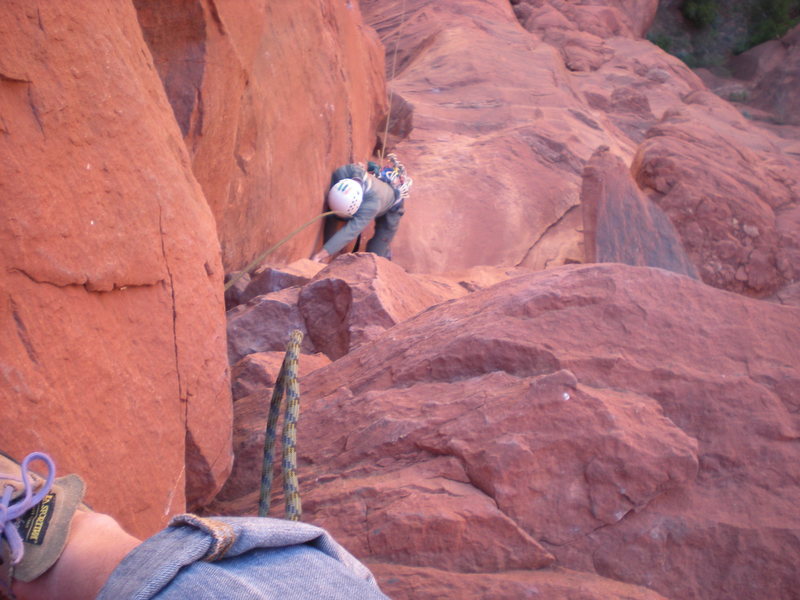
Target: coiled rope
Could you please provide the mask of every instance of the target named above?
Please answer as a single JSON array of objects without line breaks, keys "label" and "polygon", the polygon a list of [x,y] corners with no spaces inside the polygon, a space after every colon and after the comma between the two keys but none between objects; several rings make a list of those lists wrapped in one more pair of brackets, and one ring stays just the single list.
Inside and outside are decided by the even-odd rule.
[{"label": "coiled rope", "polygon": [[294,330],[290,335],[286,353],[273,390],[267,422],[259,504],[259,517],[268,516],[273,478],[273,468],[275,445],[277,434],[277,423],[284,391],[286,395],[286,408],[284,416],[282,443],[282,464],[284,493],[286,505],[286,519],[296,521],[301,520],[302,510],[297,473],[296,438],[300,409],[300,394],[297,380],[299,351],[303,336],[302,330]]}]

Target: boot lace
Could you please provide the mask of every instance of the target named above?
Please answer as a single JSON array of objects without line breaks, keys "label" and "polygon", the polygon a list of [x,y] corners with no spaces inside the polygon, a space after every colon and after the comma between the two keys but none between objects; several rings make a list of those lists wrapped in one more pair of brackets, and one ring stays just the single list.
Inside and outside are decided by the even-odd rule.
[{"label": "boot lace", "polygon": [[[19,477],[9,474],[0,474],[0,479],[3,483],[2,495],[0,499],[0,537],[5,538],[8,545],[12,564],[19,564],[24,556],[24,548],[22,539],[14,522],[43,500],[50,491],[52,487],[56,472],[54,462],[47,453],[35,452],[28,455],[21,464],[21,473]],[[40,460],[47,465],[47,475],[44,482],[36,492],[34,492],[35,485],[31,479],[29,471],[29,464],[36,460]],[[16,488],[10,481],[22,483],[24,494],[12,502],[12,496]]]}]

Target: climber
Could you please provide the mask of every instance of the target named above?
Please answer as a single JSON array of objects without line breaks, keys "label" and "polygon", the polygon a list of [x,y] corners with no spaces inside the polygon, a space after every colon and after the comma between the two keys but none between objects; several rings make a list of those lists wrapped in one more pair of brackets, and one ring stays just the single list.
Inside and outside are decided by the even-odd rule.
[{"label": "climber", "polygon": [[[405,174],[405,170],[393,155],[389,155],[393,166],[381,168],[377,163],[369,162],[367,168],[358,164],[349,164],[334,170],[328,195],[328,206],[336,215],[328,217],[325,227],[325,243],[322,249],[311,258],[316,261],[321,262],[334,255],[361,234],[371,222],[375,220],[375,232],[366,247],[366,251],[391,259],[390,244],[398,229],[400,220],[404,213],[404,203],[412,182]],[[335,231],[342,220],[348,221],[339,231]]]},{"label": "climber", "polygon": [[[256,517],[199,517],[188,513],[173,518],[168,527],[143,542],[125,532],[112,517],[93,511],[81,503],[85,484],[76,474],[55,478],[55,465],[49,455],[38,452],[28,455],[21,465],[0,453],[0,598],[65,600],[92,598],[99,600],[140,599],[230,598],[260,600],[283,598],[386,600],[368,569],[347,552],[324,530],[302,522]],[[43,463],[48,475],[40,477],[28,469],[34,461]]]}]

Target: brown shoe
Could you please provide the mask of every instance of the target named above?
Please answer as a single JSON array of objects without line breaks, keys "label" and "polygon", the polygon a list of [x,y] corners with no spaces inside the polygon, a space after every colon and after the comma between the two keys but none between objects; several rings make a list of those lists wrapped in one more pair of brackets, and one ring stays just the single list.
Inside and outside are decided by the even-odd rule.
[{"label": "brown shoe", "polygon": [[[0,506],[2,550],[2,563],[0,567],[0,590],[4,585],[9,590],[12,578],[26,582],[33,580],[50,568],[60,556],[66,544],[72,519],[82,500],[85,488],[83,480],[77,474],[55,478],[55,465],[47,454],[36,452],[26,456],[21,465],[12,459],[0,453]],[[48,475],[43,477],[30,471],[28,465],[37,460],[46,464]]]}]

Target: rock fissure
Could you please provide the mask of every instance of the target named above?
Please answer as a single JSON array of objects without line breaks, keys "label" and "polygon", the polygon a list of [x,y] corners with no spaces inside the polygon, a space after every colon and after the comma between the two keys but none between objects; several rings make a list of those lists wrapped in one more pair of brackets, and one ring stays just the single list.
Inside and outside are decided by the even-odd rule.
[{"label": "rock fissure", "polygon": [[159,228],[162,256],[168,277],[169,292],[171,301],[172,311],[172,329],[173,351],[175,366],[175,373],[178,397],[184,405],[183,410],[183,422],[186,426],[189,422],[189,404],[183,386],[181,374],[180,353],[178,341],[177,323],[178,317],[174,281],[166,249],[166,235],[163,228],[163,209],[159,202],[158,206],[159,214]]},{"label": "rock fissure", "polygon": [[520,260],[516,262],[515,266],[520,267],[525,264],[527,260],[540,242],[547,236],[547,234],[559,226],[568,216],[572,211],[580,208],[580,203],[569,207],[560,217],[545,228],[544,230],[528,249]]},{"label": "rock fissure", "polygon": [[32,363],[39,365],[40,361],[32,340],[21,316],[19,311],[19,307],[12,297],[9,297],[9,303],[14,322],[16,326],[17,334],[28,356]]},{"label": "rock fissure", "polygon": [[20,274],[37,284],[48,285],[59,288],[82,287],[86,292],[94,294],[100,294],[124,291],[129,288],[143,288],[156,286],[164,283],[164,279],[156,279],[151,282],[139,283],[125,283],[111,282],[110,284],[94,282],[88,275],[83,282],[74,281],[55,281],[51,278],[31,274],[28,270],[18,267],[10,267],[9,271]]}]

